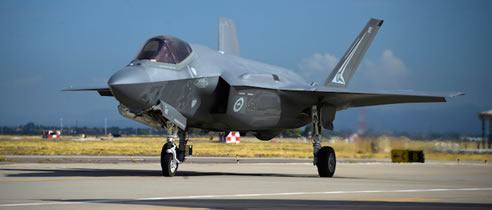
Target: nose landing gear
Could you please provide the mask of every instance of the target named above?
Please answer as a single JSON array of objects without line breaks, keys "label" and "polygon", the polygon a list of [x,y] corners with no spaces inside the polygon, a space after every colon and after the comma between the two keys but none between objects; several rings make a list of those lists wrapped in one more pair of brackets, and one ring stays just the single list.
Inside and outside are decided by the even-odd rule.
[{"label": "nose landing gear", "polygon": [[[163,176],[171,177],[175,175],[177,171],[179,164],[185,160],[185,154],[186,146],[188,139],[185,131],[180,129],[174,124],[170,122],[167,122],[166,129],[168,134],[167,137],[167,143],[163,147],[161,153],[161,165]],[[179,148],[174,142],[175,138],[179,136]]]}]

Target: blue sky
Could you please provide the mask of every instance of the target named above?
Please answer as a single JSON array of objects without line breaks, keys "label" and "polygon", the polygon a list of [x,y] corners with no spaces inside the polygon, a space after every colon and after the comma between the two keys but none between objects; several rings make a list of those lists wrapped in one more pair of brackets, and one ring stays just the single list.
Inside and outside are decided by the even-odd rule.
[{"label": "blue sky", "polygon": [[[0,4],[0,73],[0,125],[12,126],[29,122],[57,125],[62,117],[67,126],[75,125],[102,126],[106,117],[110,125],[129,126],[141,126],[118,115],[116,107],[118,102],[110,97],[100,97],[97,93],[63,92],[59,90],[69,86],[87,86],[104,84],[112,74],[123,67],[133,58],[146,39],[156,35],[167,34],[176,36],[191,43],[196,43],[215,48],[217,44],[217,21],[219,16],[233,18],[237,24],[242,56],[248,58],[292,69],[310,81],[323,81],[356,36],[371,17],[385,19],[384,24],[366,55],[349,87],[375,89],[406,89],[443,92],[463,91],[467,95],[450,100],[446,103],[426,104],[390,105],[366,108],[368,128],[381,131],[436,132],[457,132],[467,134],[480,133],[480,123],[477,112],[492,109],[492,61],[491,57],[492,42],[489,37],[492,32],[492,1],[457,1],[441,0],[419,1],[111,1],[47,1],[2,0]],[[360,108],[338,112],[335,124],[336,129],[357,129]]]}]

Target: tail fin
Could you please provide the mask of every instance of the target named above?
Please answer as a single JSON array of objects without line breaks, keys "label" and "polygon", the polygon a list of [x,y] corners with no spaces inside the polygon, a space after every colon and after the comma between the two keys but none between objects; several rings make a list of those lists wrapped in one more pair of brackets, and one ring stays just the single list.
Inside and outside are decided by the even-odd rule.
[{"label": "tail fin", "polygon": [[237,36],[236,28],[234,20],[220,17],[219,20],[219,24],[218,45],[218,50],[224,53],[238,56],[240,55],[239,42]]},{"label": "tail fin", "polygon": [[332,71],[328,78],[324,83],[325,86],[342,87],[347,87],[347,86],[358,67],[362,59],[379,29],[385,21],[371,18],[368,23],[361,32],[355,40],[339,62]]}]

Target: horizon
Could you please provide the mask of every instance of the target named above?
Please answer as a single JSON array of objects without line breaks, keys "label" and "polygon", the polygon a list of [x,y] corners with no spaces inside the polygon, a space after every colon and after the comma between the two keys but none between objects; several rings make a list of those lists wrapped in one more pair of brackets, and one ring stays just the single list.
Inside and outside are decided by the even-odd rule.
[{"label": "horizon", "polygon": [[[340,129],[331,131],[323,128],[322,132],[324,136],[337,136],[344,135],[347,137],[352,134],[357,134],[362,137],[387,136],[391,136],[422,137],[439,137],[456,138],[454,139],[465,137],[481,137],[481,134],[476,133],[474,134],[471,133],[467,134],[459,133],[451,131],[443,132],[416,132],[394,131],[385,131],[369,129],[365,130],[363,134],[359,134],[360,128],[353,128],[355,129],[348,128]],[[111,125],[107,125],[107,127],[101,126],[87,126],[77,125],[67,126],[63,125],[63,130],[73,131],[75,129],[92,129],[103,130],[106,128],[109,132],[113,129],[117,129],[121,130],[128,129],[136,129],[151,130],[156,132],[161,133],[165,132],[165,129],[157,129],[146,126],[138,127],[130,127]],[[21,125],[5,126],[0,125],[1,130],[0,135],[11,135],[9,134],[5,134],[3,129],[7,128],[12,129],[23,129],[26,127],[31,126],[30,124],[38,129],[59,130],[62,128],[60,124],[56,125],[49,125],[37,124],[33,122],[29,122]],[[307,125],[299,128],[302,135],[302,133],[311,125]],[[205,131],[204,129],[192,128],[193,129],[192,133],[195,130]],[[16,134],[29,135],[35,135],[33,134],[18,133]],[[209,131],[209,133],[213,133],[217,131]],[[284,131],[291,130],[295,130],[293,129],[288,129]]]}]

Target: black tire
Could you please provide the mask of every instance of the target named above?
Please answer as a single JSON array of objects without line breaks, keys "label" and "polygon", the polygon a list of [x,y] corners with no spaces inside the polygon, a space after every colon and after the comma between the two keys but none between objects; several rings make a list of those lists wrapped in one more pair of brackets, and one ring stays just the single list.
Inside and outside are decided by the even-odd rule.
[{"label": "black tire", "polygon": [[173,163],[173,155],[165,151],[168,149],[168,143],[166,143],[163,147],[161,153],[161,164],[162,172],[163,176],[170,177],[174,176],[176,174],[179,164],[176,163],[176,165],[174,169],[172,165]]},{"label": "black tire", "polygon": [[332,147],[323,147],[318,151],[317,156],[317,164],[318,172],[320,177],[333,177],[336,167],[336,157],[335,152]]}]

